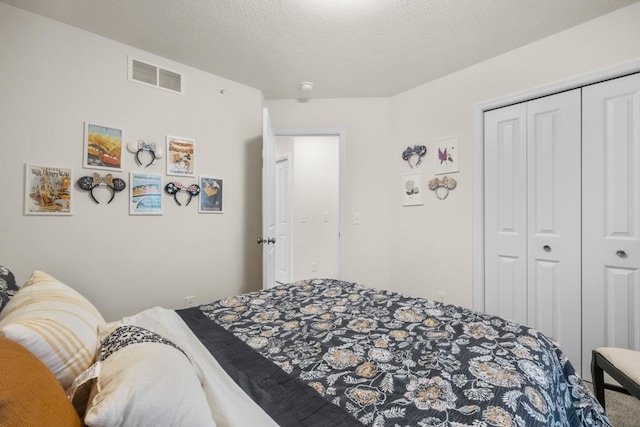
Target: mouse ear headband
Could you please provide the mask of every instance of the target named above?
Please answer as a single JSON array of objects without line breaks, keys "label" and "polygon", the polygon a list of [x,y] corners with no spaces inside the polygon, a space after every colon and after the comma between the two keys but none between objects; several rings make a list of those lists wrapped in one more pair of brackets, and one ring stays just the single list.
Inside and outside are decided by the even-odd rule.
[{"label": "mouse ear headband", "polygon": [[148,143],[141,140],[135,142],[130,142],[126,145],[129,152],[135,153],[135,158],[138,165],[143,166],[139,156],[141,152],[149,152],[151,155],[151,161],[144,166],[145,168],[155,163],[156,159],[162,158],[164,154],[162,148],[158,147],[156,143],[152,142]]},{"label": "mouse ear headband", "polygon": [[[416,145],[412,147],[407,147],[402,155],[403,160],[407,161],[412,168],[419,166],[422,162],[422,158],[426,155],[427,151],[426,146],[422,145]],[[416,160],[415,167],[412,163],[412,159],[417,157],[417,162]]]},{"label": "mouse ear headband", "polygon": [[94,202],[99,203],[92,191],[97,187],[101,185],[107,186],[111,191],[111,196],[107,204],[111,203],[114,197],[116,192],[119,192],[125,189],[126,185],[125,181],[119,178],[113,178],[112,174],[108,174],[102,177],[98,173],[94,173],[93,176],[85,176],[80,178],[77,182],[79,187],[84,190],[90,191],[90,195]]},{"label": "mouse ear headband", "polygon": [[428,186],[432,191],[434,191],[439,200],[443,200],[447,198],[449,194],[449,191],[455,189],[457,185],[457,183],[455,179],[445,176],[442,179],[434,178],[429,181]]},{"label": "mouse ear headband", "polygon": [[189,197],[185,205],[188,206],[193,196],[197,196],[200,192],[200,186],[196,184],[193,184],[186,187],[179,182],[169,182],[165,187],[166,194],[173,195],[175,202],[180,206],[183,205],[177,200],[177,195],[180,191],[184,191],[188,193]]}]

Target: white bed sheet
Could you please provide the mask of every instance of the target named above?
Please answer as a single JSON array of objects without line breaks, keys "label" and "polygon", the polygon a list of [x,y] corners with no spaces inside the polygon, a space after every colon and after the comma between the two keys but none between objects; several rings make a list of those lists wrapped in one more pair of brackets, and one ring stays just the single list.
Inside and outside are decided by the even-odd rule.
[{"label": "white bed sheet", "polygon": [[144,311],[136,315],[123,318],[122,323],[140,326],[156,333],[170,340],[180,347],[190,358],[203,386],[214,420],[219,427],[244,427],[248,426],[265,427],[278,426],[233,380],[224,370],[189,328],[175,311],[159,307],[155,307]]}]

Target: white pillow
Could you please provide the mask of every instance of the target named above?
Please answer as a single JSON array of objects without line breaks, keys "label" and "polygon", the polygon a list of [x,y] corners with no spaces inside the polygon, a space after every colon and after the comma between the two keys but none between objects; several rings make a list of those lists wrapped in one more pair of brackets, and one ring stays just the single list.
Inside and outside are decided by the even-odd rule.
[{"label": "white pillow", "polygon": [[40,359],[54,374],[64,388],[68,387],[76,376],[88,368],[94,362],[99,346],[98,325],[104,323],[104,319],[95,307],[85,298],[76,291],[47,274],[36,270],[29,279],[7,304],[0,314],[0,334],[24,346]]},{"label": "white pillow", "polygon": [[215,426],[203,389],[196,372],[186,354],[174,344],[159,335],[140,327],[131,325],[122,325],[114,327],[111,323],[104,332],[109,333],[103,342],[100,360],[100,371],[92,386],[84,421],[88,427],[133,426],[139,427],[186,426],[196,426],[200,427]]}]

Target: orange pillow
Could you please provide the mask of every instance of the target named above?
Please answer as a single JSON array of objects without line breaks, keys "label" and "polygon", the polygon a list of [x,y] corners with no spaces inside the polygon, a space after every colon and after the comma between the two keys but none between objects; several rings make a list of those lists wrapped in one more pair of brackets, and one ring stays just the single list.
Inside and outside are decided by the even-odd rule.
[{"label": "orange pillow", "polygon": [[81,427],[81,422],[79,417],[61,385],[49,368],[27,349],[21,345],[0,335],[0,425],[8,427],[40,426],[63,427]]}]

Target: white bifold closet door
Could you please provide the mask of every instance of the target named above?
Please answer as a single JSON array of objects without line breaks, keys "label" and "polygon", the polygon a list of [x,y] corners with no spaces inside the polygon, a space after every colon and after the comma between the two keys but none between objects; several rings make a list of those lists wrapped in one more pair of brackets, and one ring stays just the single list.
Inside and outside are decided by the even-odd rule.
[{"label": "white bifold closet door", "polygon": [[580,88],[558,94],[485,112],[485,311],[532,327],[557,341],[578,371],[581,366],[581,103]]},{"label": "white bifold closet door", "polygon": [[636,74],[583,88],[583,267],[583,361],[591,360],[591,350],[601,346],[609,346],[640,350],[640,75]]}]

